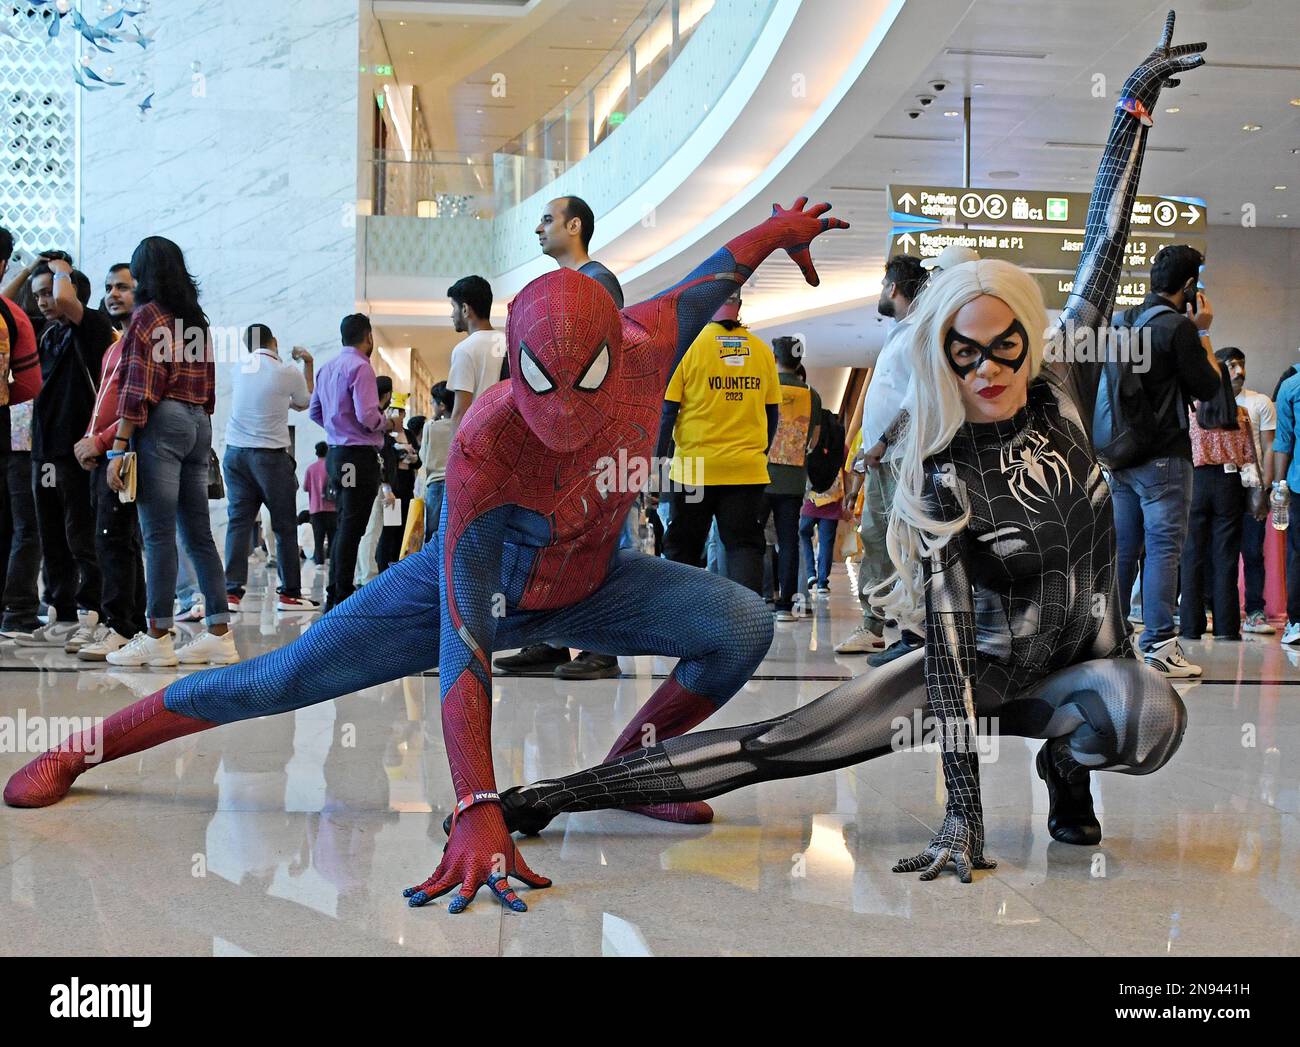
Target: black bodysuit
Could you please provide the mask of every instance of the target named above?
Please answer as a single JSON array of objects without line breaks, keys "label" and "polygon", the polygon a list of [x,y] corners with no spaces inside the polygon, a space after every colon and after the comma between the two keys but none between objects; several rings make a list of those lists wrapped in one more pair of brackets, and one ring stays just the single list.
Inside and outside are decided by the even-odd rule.
[{"label": "black bodysuit", "polygon": [[[957,519],[969,508],[969,524],[926,563],[926,646],[771,721],[680,736],[579,773],[510,791],[503,797],[508,825],[533,831],[561,812],[705,799],[755,782],[827,771],[881,756],[899,747],[899,725],[927,712],[945,731],[943,767],[948,796],[945,823],[930,849],[965,842],[976,867],[984,866],[978,759],[973,742],[976,716],[1001,733],[1048,739],[1048,755],[1061,778],[1076,781],[1090,769],[1145,774],[1165,764],[1181,740],[1187,714],[1169,681],[1134,657],[1114,585],[1115,546],[1109,487],[1093,452],[1089,433],[1097,379],[1097,366],[1054,360],[1030,383],[1026,406],[1008,422],[964,425],[946,450],[925,464],[930,508],[939,519]],[[1121,103],[1114,120],[1089,208],[1083,256],[1062,321],[1063,332],[1095,327],[1109,320],[1149,125]],[[1172,14],[1161,43],[1129,79],[1122,95],[1150,113],[1168,75],[1201,63],[1198,44],[1171,49]],[[907,868],[925,868],[920,855]]]}]

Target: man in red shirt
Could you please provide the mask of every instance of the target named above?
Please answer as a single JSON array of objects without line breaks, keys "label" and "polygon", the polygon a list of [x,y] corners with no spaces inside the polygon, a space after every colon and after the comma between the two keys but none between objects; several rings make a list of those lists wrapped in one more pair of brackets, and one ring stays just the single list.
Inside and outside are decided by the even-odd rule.
[{"label": "man in red shirt", "polygon": [[[35,335],[27,315],[16,303],[0,296],[0,522],[0,587],[3,591],[4,610],[0,633],[9,636],[39,628],[37,586],[41,558],[32,491],[29,436],[22,434],[19,443],[26,441],[26,449],[12,450],[10,405],[29,404],[41,390],[41,373]],[[0,279],[2,283],[15,244],[9,230],[0,227]]]}]

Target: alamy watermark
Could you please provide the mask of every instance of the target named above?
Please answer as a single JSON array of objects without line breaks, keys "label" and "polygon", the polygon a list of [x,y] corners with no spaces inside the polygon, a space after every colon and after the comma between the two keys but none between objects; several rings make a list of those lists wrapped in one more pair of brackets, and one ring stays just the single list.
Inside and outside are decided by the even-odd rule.
[{"label": "alamy watermark", "polygon": [[997,761],[1000,750],[999,718],[995,717],[976,717],[972,730],[965,720],[945,721],[916,709],[910,717],[899,715],[892,719],[890,746],[892,751],[919,750],[925,752],[941,752],[976,753],[981,762],[991,763]]},{"label": "alamy watermark", "polygon": [[680,456],[676,459],[680,479],[674,479],[671,474],[674,459],[649,456],[630,455],[621,447],[615,455],[604,456],[596,461],[594,473],[597,490],[603,497],[611,494],[638,493],[644,490],[661,494],[680,493],[684,502],[695,504],[704,499],[705,465],[702,457]]},{"label": "alamy watermark", "polygon": [[25,709],[20,708],[15,716],[0,716],[0,753],[39,754],[65,742],[70,752],[80,752],[85,755],[87,763],[97,763],[102,759],[104,736],[103,717],[54,716],[28,716]]},{"label": "alamy watermark", "polygon": [[1134,373],[1144,373],[1150,370],[1153,358],[1152,330],[1147,326],[1137,329],[1121,326],[1107,326],[1097,327],[1069,320],[1064,325],[1052,327],[1045,333],[1044,362],[1073,364],[1118,363],[1130,365]]}]

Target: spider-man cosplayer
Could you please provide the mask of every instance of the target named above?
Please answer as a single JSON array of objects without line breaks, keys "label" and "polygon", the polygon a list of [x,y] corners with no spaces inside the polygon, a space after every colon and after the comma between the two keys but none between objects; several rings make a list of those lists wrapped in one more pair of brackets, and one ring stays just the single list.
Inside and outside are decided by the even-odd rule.
[{"label": "spider-man cosplayer", "polygon": [[[722,303],[774,251],[785,248],[814,287],[818,282],[808,248],[818,234],[848,225],[801,199],[730,242],[676,286],[620,313],[599,283],[574,271],[560,270],[528,284],[511,303],[508,325],[511,377],[476,401],[458,432],[449,457],[440,542],[394,565],[285,647],[242,664],[189,676],[107,719],[101,739],[77,735],[33,761],[10,778],[3,797],[11,806],[40,807],[65,796],[99,742],[106,761],[220,724],[295,709],[439,667],[444,735],[457,800],[451,838],[436,872],[406,895],[415,906],[463,885],[449,909],[459,913],[485,882],[508,907],[524,910],[506,875],[542,888],[551,882],[528,869],[507,831],[497,796],[491,754],[491,657],[494,651],[544,642],[611,653],[675,656],[681,661],[617,739],[609,757],[688,731],[708,717],[747,681],[772,641],[771,615],[760,596],[700,569],[617,548],[623,522],[638,490],[609,490],[602,463],[625,452],[628,460],[650,462],[668,380],[685,351]],[[706,804],[651,805],[641,812],[670,820],[703,822],[712,816]]]}]

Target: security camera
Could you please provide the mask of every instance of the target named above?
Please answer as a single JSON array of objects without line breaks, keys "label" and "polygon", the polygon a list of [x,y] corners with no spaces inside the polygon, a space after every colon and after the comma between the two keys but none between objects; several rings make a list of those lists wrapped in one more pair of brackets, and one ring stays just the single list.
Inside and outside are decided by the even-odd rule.
[{"label": "security camera", "polygon": [[918,118],[922,115],[920,110],[908,110],[906,115],[910,118],[914,120]]},{"label": "security camera", "polygon": [[930,82],[929,86],[934,92],[939,93],[945,90],[948,85],[947,81],[939,80]]},{"label": "security camera", "polygon": [[928,106],[935,101],[934,97],[929,95],[922,95],[917,97],[919,102],[922,106]]}]

